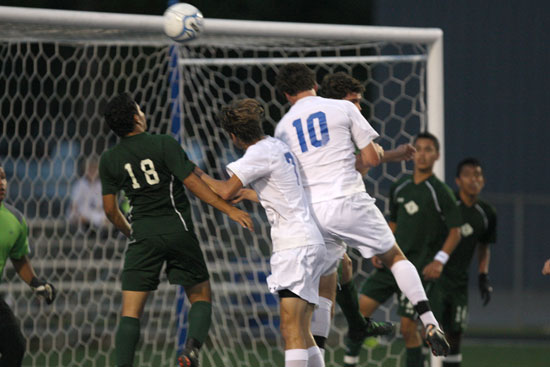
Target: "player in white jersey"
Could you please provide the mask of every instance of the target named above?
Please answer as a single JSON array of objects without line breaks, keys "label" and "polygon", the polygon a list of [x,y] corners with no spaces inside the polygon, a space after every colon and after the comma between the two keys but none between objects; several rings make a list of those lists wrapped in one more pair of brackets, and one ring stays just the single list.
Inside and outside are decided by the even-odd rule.
[{"label": "player in white jersey", "polygon": [[[310,328],[314,306],[319,302],[318,290],[320,277],[324,267],[326,253],[323,238],[310,211],[294,156],[285,143],[277,139],[264,135],[260,124],[264,110],[255,99],[244,99],[236,101],[222,110],[222,126],[230,135],[232,140],[236,146],[246,151],[243,157],[227,166],[227,170],[231,177],[226,181],[215,180],[197,168],[196,173],[217,193],[223,198],[231,199],[238,195],[240,199],[258,200],[265,209],[271,228],[273,251],[270,261],[272,274],[267,279],[269,290],[280,295],[281,330],[285,343],[285,367],[324,367],[323,357],[312,336]],[[253,190],[243,190],[243,186],[251,186]]]},{"label": "player in white jersey", "polygon": [[[276,85],[292,106],[279,123],[274,136],[286,142],[298,160],[304,186],[312,207],[312,211],[318,222],[327,247],[327,263],[321,278],[320,307],[315,312],[312,330],[318,341],[324,342],[330,329],[330,312],[335,295],[337,266],[345,251],[345,244],[357,249],[365,259],[377,255],[392,272],[400,289],[414,305],[426,329],[426,339],[435,355],[447,355],[449,346],[431,310],[419,276],[413,264],[408,261],[398,246],[392,233],[382,214],[366,191],[359,171],[380,164],[384,151],[377,148],[373,141],[378,135],[354,105],[349,101],[328,99],[316,96],[317,86],[313,72],[304,65],[292,63],[282,67],[277,77]],[[356,157],[355,146],[360,150]]]}]

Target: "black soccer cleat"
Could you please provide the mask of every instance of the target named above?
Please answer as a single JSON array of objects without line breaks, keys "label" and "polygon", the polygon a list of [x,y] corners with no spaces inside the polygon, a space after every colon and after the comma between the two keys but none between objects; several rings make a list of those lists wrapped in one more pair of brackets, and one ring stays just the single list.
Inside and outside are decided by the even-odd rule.
[{"label": "black soccer cleat", "polygon": [[394,334],[395,331],[394,324],[390,322],[381,321],[381,322],[371,320],[370,318],[365,318],[367,323],[367,327],[361,330],[349,330],[347,335],[344,340],[346,348],[346,352],[344,360],[344,365],[347,367],[354,367],[358,362],[358,357],[364,342],[367,337],[390,335]]},{"label": "black soccer cleat", "polygon": [[430,323],[426,328],[426,341],[430,348],[434,356],[447,356],[449,352],[450,348],[449,343],[448,343],[442,330]]},{"label": "black soccer cleat", "polygon": [[199,367],[199,351],[197,348],[193,348],[188,350],[184,350],[182,354],[178,357],[178,367]]}]

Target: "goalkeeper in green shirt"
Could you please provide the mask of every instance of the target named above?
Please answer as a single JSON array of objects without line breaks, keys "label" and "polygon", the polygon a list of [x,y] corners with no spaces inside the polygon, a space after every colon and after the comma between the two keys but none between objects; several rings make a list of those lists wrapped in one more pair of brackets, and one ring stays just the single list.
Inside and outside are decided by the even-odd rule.
[{"label": "goalkeeper in green shirt", "polygon": [[461,228],[461,241],[450,257],[442,272],[441,276],[435,284],[430,300],[432,304],[432,309],[441,323],[451,347],[449,355],[443,358],[443,367],[459,367],[462,359],[460,352],[460,344],[462,335],[465,329],[468,315],[468,273],[470,264],[477,249],[478,257],[478,284],[484,307],[489,303],[492,290],[488,277],[490,254],[489,244],[495,243],[497,218],[495,208],[478,197],[484,186],[484,179],[482,167],[479,161],[474,158],[467,158],[458,163],[455,180],[459,189],[457,198],[463,221]]},{"label": "goalkeeper in green shirt", "polygon": [[[0,278],[9,257],[18,275],[30,286],[37,296],[45,298],[47,304],[51,304],[55,298],[56,293],[52,284],[37,278],[29,259],[28,229],[26,222],[22,214],[12,206],[4,202],[7,192],[7,178],[4,169],[0,165]],[[6,302],[0,296],[0,367],[18,367],[22,365],[23,358],[26,347],[26,343],[14,314]]]},{"label": "goalkeeper in green shirt", "polygon": [[[115,340],[117,366],[132,366],[136,347],[140,334],[140,318],[149,293],[157,289],[161,268],[165,264],[169,283],[183,286],[190,302],[188,334],[183,353],[177,360],[181,367],[198,367],[198,353],[207,336],[211,321],[211,294],[209,276],[201,249],[193,228],[190,205],[183,186],[203,201],[223,212],[245,228],[252,229],[252,221],[248,214],[232,206],[215,194],[193,171],[195,166],[174,138],[166,135],[151,135],[146,132],[147,124],[145,116],[135,101],[126,93],[112,99],[106,107],[105,118],[108,125],[121,139],[116,145],[102,154],[99,169],[102,184],[103,206],[108,219],[131,240],[126,251],[122,276],[122,288],[123,298],[122,313]],[[116,195],[122,190],[126,193],[131,206],[131,227],[119,208]]]}]

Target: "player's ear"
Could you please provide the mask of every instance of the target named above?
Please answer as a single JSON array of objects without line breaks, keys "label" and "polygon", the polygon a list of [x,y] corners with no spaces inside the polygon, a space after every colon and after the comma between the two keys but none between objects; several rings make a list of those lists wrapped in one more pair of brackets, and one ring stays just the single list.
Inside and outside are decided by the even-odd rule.
[{"label": "player's ear", "polygon": [[317,92],[319,87],[318,83],[315,83],[314,88],[312,88],[316,91],[314,92]]}]

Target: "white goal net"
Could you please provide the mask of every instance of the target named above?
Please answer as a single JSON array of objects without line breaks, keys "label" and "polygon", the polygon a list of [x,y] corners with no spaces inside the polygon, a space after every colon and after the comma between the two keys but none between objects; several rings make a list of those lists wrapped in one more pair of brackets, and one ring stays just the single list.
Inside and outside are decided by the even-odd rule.
[{"label": "white goal net", "polygon": [[[363,114],[381,135],[378,142],[387,149],[410,141],[419,132],[427,128],[442,137],[442,103],[441,32],[434,30],[272,23],[206,19],[206,34],[194,43],[175,45],[161,33],[161,17],[53,11],[0,7],[0,120],[0,164],[8,174],[8,202],[25,214],[30,230],[31,261],[38,275],[54,283],[60,294],[50,307],[33,299],[30,291],[8,266],[0,284],[0,294],[13,308],[28,342],[25,366],[114,366],[114,336],[121,306],[120,275],[126,240],[100,221],[85,225],[74,221],[71,195],[78,179],[84,176],[85,164],[117,141],[102,120],[102,108],[113,95],[125,91],[133,95],[147,115],[150,132],[174,134],[191,157],[203,170],[216,177],[225,177],[225,166],[240,155],[218,124],[216,116],[224,104],[241,97],[258,98],[266,108],[265,131],[271,135],[278,120],[290,106],[274,89],[274,79],[281,65],[290,62],[304,62],[316,72],[319,83],[325,74],[343,70],[364,83]],[[256,233],[245,231],[214,210],[191,196],[195,225],[211,275],[213,291],[213,324],[201,356],[201,366],[282,366],[282,343],[279,331],[278,299],[268,292],[265,282],[270,252],[269,228],[262,208],[255,204],[243,204],[255,220]],[[164,277],[146,305],[136,366],[172,366],[186,329],[185,308],[175,287],[169,285]],[[367,189],[384,210],[390,184],[411,167],[404,163],[376,167],[365,179]],[[346,325],[338,310],[327,348],[327,365],[341,365]],[[361,358],[377,366],[399,363],[401,350],[389,344],[365,350]],[[370,267],[353,253],[358,284],[364,280]],[[393,318],[392,304],[385,306],[380,317]]]}]

